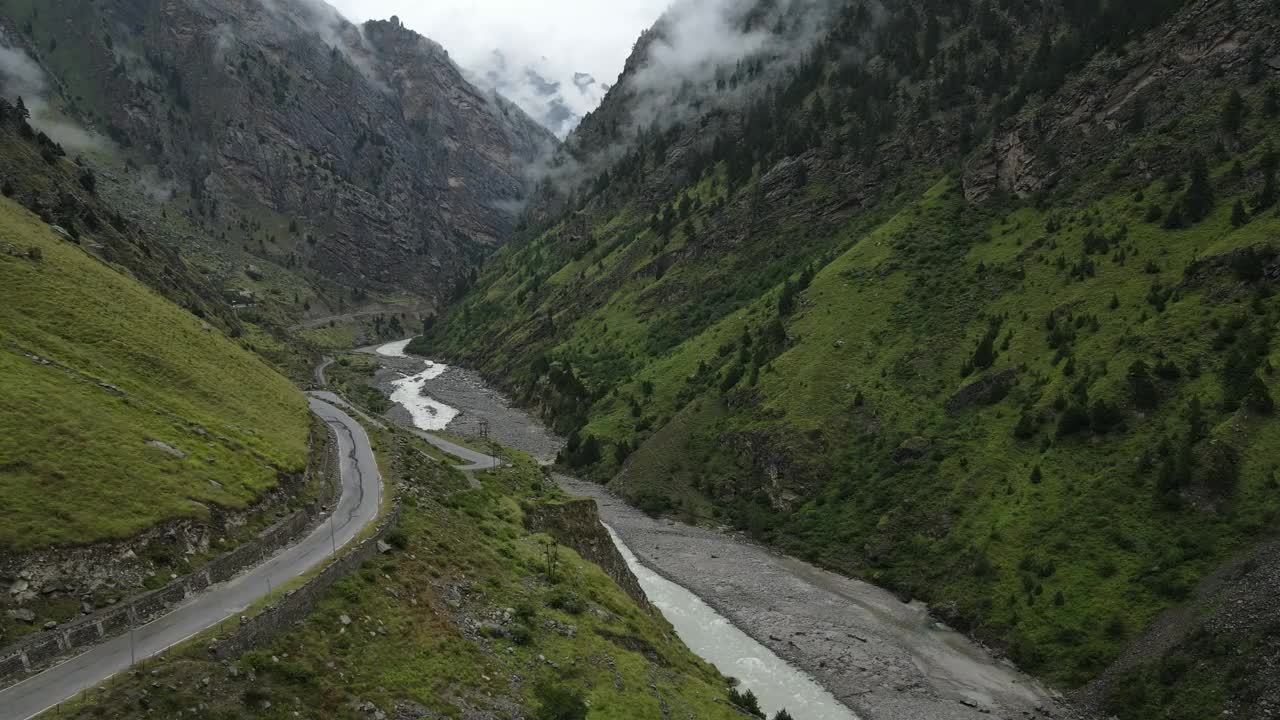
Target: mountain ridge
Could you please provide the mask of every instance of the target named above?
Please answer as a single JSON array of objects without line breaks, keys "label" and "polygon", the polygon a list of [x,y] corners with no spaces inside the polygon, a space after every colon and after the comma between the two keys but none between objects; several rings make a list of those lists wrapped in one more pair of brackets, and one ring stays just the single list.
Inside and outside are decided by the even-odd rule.
[{"label": "mountain ridge", "polygon": [[[512,212],[526,192],[524,169],[556,141],[513,105],[469,85],[439,45],[387,20],[353,26],[328,6],[311,0],[159,3],[148,0],[120,0],[104,4],[70,2],[36,9],[23,0],[9,0],[0,9],[10,41],[20,41],[55,80],[67,113],[110,138],[115,147],[105,154],[116,164],[148,166],[169,188],[177,207],[204,235],[287,268],[306,269],[359,293],[404,290],[441,297],[514,228]],[[95,27],[74,49],[56,39],[70,21]]]}]

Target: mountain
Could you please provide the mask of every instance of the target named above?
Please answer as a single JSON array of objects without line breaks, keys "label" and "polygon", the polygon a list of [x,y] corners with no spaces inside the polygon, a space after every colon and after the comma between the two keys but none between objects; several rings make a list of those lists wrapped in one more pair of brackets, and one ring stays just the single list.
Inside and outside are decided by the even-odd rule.
[{"label": "mountain", "polygon": [[484,63],[469,68],[474,75],[474,82],[512,100],[539,123],[561,139],[575,128],[585,114],[600,103],[608,89],[589,74],[576,72],[570,77],[558,78],[546,61],[531,63],[510,59],[500,50],[494,50]]},{"label": "mountain", "polygon": [[[567,139],[526,218],[530,229],[495,255],[464,297],[413,347],[482,369],[570,437],[563,460],[651,511],[735,526],[787,552],[930,602],[936,613],[1092,707],[1123,718],[1257,716],[1277,691],[1266,670],[1280,657],[1267,635],[1278,618],[1265,590],[1275,561],[1262,544],[1280,510],[1275,490],[1280,428],[1274,417],[1279,223],[1276,211],[1280,100],[1280,7],[1271,2],[834,3],[680,3],[639,41],[618,84]],[[1212,609],[1220,596],[1251,609],[1234,619]]]},{"label": "mountain", "polygon": [[87,132],[107,138],[96,147],[96,160],[136,181],[122,202],[139,214],[153,213],[156,197],[191,225],[181,233],[197,236],[203,251],[222,255],[244,252],[265,263],[335,284],[358,297],[405,290],[438,298],[510,232],[527,189],[526,167],[554,145],[555,139],[512,104],[469,83],[440,46],[390,20],[352,25],[323,3],[307,0],[69,1],[35,6],[16,0],[0,2],[0,24],[6,45],[24,52],[49,76],[47,104]]}]

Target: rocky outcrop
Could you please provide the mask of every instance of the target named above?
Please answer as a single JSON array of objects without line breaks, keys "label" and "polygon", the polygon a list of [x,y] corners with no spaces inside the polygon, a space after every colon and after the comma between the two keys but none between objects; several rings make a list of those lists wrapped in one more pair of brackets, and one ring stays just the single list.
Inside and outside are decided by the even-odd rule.
[{"label": "rocky outcrop", "polygon": [[948,413],[954,415],[971,406],[991,404],[1004,398],[1016,381],[1021,368],[1009,368],[986,376],[962,388],[947,400],[945,407]]},{"label": "rocky outcrop", "polygon": [[[287,267],[309,267],[355,291],[413,290],[442,296],[480,257],[510,233],[528,184],[524,169],[556,141],[513,105],[468,83],[441,47],[392,21],[352,25],[328,6],[312,0],[111,0],[86,6],[58,2],[40,10],[43,28],[91,27],[104,29],[74,38],[82,62],[64,65],[51,55],[43,64],[62,86],[96,88],[68,103],[68,110],[152,167],[131,171],[130,183],[163,187],[165,195],[189,201],[190,216],[208,237],[249,249]],[[0,18],[8,36],[22,36],[22,18]],[[38,55],[44,48],[28,39],[29,49]]]},{"label": "rocky outcrop", "polygon": [[[1198,3],[1121,54],[1102,53],[1062,88],[996,130],[986,151],[976,154],[966,166],[963,181],[966,198],[976,203],[1000,191],[1026,198],[1048,188],[1073,169],[1104,166],[1119,161],[1113,172],[1137,175],[1149,181],[1184,162],[1180,152],[1157,144],[1148,155],[1126,156],[1125,135],[1139,128],[1170,126],[1205,103],[1220,105],[1224,87],[1247,87],[1246,76],[1258,72],[1253,56],[1260,58],[1262,74],[1274,77],[1280,72],[1280,23],[1266,0],[1245,0],[1229,3]],[[1224,136],[1223,144],[1230,147],[1232,139]]]},{"label": "rocky outcrop", "polygon": [[1210,282],[1213,278],[1230,277],[1245,283],[1264,282],[1270,284],[1280,284],[1280,252],[1272,243],[1265,243],[1254,246],[1237,249],[1227,253],[1212,255],[1198,259],[1186,267],[1183,281],[1178,289],[1200,287]]},{"label": "rocky outcrop", "polygon": [[966,198],[971,202],[979,202],[999,191],[1008,192],[1022,198],[1029,197],[1051,183],[1054,175],[1039,167],[1035,150],[1023,138],[1020,130],[1016,129],[994,139],[988,152],[975,154],[966,168],[964,191]]},{"label": "rocky outcrop", "polygon": [[556,541],[571,548],[583,558],[597,565],[642,608],[650,609],[649,601],[638,581],[601,522],[595,499],[588,498],[573,498],[563,502],[534,505],[525,509],[524,523],[529,532],[550,534]]}]

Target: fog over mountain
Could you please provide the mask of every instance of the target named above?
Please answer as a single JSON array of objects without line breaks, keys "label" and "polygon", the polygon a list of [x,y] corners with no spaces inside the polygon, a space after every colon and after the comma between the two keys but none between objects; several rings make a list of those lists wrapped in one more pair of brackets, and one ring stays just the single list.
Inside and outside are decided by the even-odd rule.
[{"label": "fog over mountain", "polygon": [[562,139],[585,114],[597,107],[609,86],[615,82],[637,37],[657,20],[670,4],[670,0],[624,0],[609,4],[553,0],[533,4],[518,0],[480,0],[464,3],[459,0],[425,3],[408,0],[332,0],[335,7],[354,22],[398,16],[405,25],[442,44],[475,83],[500,91]]}]

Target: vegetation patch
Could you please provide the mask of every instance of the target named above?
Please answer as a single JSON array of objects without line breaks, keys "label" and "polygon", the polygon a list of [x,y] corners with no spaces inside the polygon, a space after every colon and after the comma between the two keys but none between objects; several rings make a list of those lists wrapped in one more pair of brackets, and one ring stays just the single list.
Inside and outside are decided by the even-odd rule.
[{"label": "vegetation patch", "polygon": [[241,509],[275,486],[280,472],[299,472],[304,465],[309,422],[305,399],[286,379],[215,329],[91,256],[12,201],[3,198],[0,205],[7,242],[24,249],[22,255],[0,254],[0,282],[7,290],[0,310],[0,367],[6,380],[6,400],[0,408],[0,494],[6,498],[0,513],[0,547],[6,552],[127,537],[164,520],[206,517],[210,503]]}]

